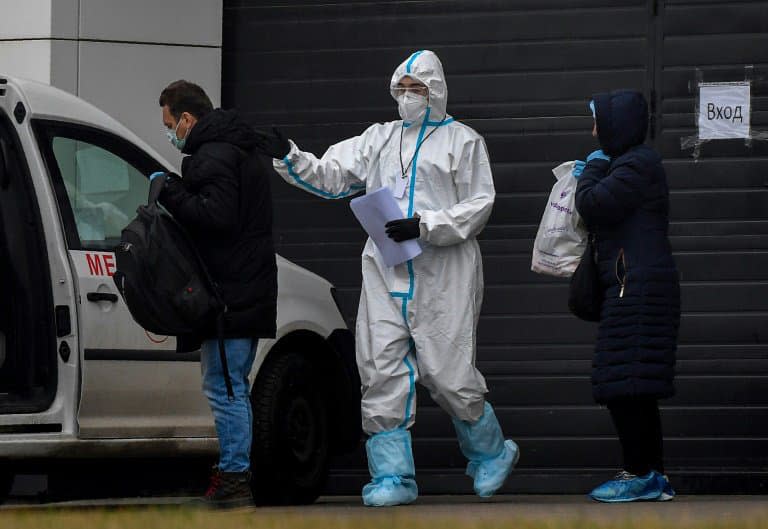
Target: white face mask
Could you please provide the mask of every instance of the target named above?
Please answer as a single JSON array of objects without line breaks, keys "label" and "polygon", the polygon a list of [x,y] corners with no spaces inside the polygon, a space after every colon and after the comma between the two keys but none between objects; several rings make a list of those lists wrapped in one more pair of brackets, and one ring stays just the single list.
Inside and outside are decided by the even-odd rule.
[{"label": "white face mask", "polygon": [[428,98],[424,96],[408,91],[398,98],[398,111],[401,118],[407,122],[414,122],[419,120],[424,114],[428,105]]}]

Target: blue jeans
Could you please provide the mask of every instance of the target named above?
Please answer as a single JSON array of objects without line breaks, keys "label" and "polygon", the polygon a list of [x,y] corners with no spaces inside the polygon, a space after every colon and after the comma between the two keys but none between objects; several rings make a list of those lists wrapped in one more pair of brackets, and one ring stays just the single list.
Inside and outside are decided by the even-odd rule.
[{"label": "blue jeans", "polygon": [[203,343],[201,349],[201,365],[203,384],[203,391],[208,400],[213,413],[220,451],[219,470],[227,472],[241,472],[248,471],[250,467],[250,451],[252,439],[252,410],[250,405],[248,376],[254,361],[258,340],[254,339],[226,339],[225,346],[227,362],[235,399],[230,402],[227,393],[217,340],[208,340]]}]

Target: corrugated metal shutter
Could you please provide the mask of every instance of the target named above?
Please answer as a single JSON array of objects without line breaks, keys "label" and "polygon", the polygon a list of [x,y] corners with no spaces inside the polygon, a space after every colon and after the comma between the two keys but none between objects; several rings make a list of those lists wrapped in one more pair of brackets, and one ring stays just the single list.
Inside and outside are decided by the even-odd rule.
[{"label": "corrugated metal shutter", "polygon": [[688,469],[692,486],[718,487],[717,483],[708,483],[709,476],[731,486],[733,491],[764,489],[766,483],[768,378],[768,297],[768,176],[768,144],[756,141],[750,148],[735,140],[713,142],[702,146],[700,162],[694,164],[691,150],[680,151],[680,138],[695,133],[694,102],[695,69],[699,67],[705,81],[744,80],[744,65],[754,65],[754,75],[764,79],[753,86],[753,126],[768,128],[768,88],[765,82],[768,45],[768,5],[764,2],[744,2],[667,0],[660,13],[656,83],[661,111],[659,147],[664,157],[672,192],[672,240],[683,281],[683,316],[678,367],[678,395],[668,403],[665,423],[670,464]]},{"label": "corrugated metal shutter", "polygon": [[[664,119],[657,120],[656,140],[667,158],[673,193],[674,243],[683,277],[685,314],[677,396],[663,412],[669,468],[685,487],[712,487],[698,477],[717,469],[756,471],[759,445],[766,446],[766,346],[761,345],[767,253],[766,225],[759,221],[765,194],[759,169],[765,171],[764,146],[725,152],[726,146],[705,147],[704,156],[717,152],[718,158],[694,164],[679,151],[679,135],[689,133],[693,101],[686,91],[693,64],[700,64],[699,47],[689,46],[690,39],[711,49],[710,59],[724,66],[741,64],[739,42],[754,42],[751,61],[764,63],[766,16],[761,4],[740,4],[730,9],[669,2],[655,12],[652,1],[551,0],[489,1],[352,1],[302,3],[288,0],[225,1],[223,87],[224,105],[238,108],[262,128],[276,124],[304,149],[320,155],[330,144],[361,132],[372,122],[397,119],[396,107],[388,93],[388,81],[395,66],[416,49],[429,48],[439,53],[448,76],[449,112],[485,136],[494,168],[498,198],[490,224],[482,235],[487,297],[479,330],[478,364],[489,380],[490,396],[507,434],[519,441],[522,451],[521,468],[510,481],[507,491],[583,491],[620,464],[620,452],[607,412],[592,404],[589,374],[595,328],[569,315],[565,304],[567,284],[529,272],[531,243],[553,179],[550,169],[561,162],[585,155],[594,148],[586,102],[593,92],[630,87],[659,94]],[[350,322],[355,316],[360,283],[359,255],[365,238],[343,201],[325,202],[275,180],[276,232],[280,253],[337,284]],[[415,427],[415,454],[422,491],[471,492],[449,418],[422,393]],[[357,493],[367,474],[362,452],[337,462],[331,490]],[[730,37],[683,37],[701,31],[697,21],[707,9]]]}]

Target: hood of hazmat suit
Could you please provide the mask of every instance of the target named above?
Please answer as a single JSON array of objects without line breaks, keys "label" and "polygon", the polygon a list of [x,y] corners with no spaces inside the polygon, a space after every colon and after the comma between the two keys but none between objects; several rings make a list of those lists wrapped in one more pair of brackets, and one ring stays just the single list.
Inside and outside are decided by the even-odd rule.
[{"label": "hood of hazmat suit", "polygon": [[434,121],[441,121],[447,117],[447,86],[442,65],[438,57],[432,51],[421,51],[413,54],[396,69],[391,79],[390,86],[390,93],[394,99],[398,101],[396,90],[398,83],[406,76],[419,81],[427,87],[429,92],[428,103],[430,110],[430,119]]}]

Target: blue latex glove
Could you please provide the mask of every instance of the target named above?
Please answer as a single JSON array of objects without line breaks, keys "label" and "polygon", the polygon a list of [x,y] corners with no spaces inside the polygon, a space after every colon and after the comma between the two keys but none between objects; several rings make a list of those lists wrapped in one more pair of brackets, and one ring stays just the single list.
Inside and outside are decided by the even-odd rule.
[{"label": "blue latex glove", "polygon": [[153,172],[149,177],[150,182],[152,182],[156,177],[161,176],[165,177],[167,173],[165,172]]},{"label": "blue latex glove", "polygon": [[572,172],[573,177],[578,180],[582,174],[583,171],[586,165],[586,162],[580,160],[576,160],[574,164],[574,166]]},{"label": "blue latex glove", "polygon": [[601,150],[603,149],[599,149],[599,150],[594,151],[588,155],[587,159],[587,163],[592,160],[595,159],[601,159],[606,161],[610,161],[612,159]]}]

